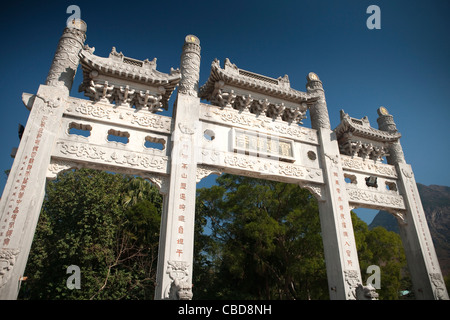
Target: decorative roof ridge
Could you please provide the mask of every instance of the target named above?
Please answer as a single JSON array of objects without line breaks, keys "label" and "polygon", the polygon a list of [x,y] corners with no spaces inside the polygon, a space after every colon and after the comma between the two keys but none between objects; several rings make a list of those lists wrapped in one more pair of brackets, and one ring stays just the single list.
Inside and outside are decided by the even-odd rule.
[{"label": "decorative roof ridge", "polygon": [[[264,82],[269,83],[279,86],[281,77],[277,79],[273,78],[253,72],[246,70],[238,68],[236,65],[230,62],[229,58],[226,58],[224,64],[224,71],[233,73],[237,75],[241,75],[245,77]],[[218,59],[217,61],[217,65],[220,69],[220,65]],[[289,80],[287,80],[287,85],[289,87],[290,87]],[[286,83],[286,82],[283,82],[284,87]],[[287,77],[287,75],[284,76]]]},{"label": "decorative roof ridge", "polygon": [[90,48],[86,45],[79,53],[81,64],[82,62],[83,67],[88,66],[92,68],[100,69],[99,71],[116,76],[121,78],[132,79],[139,82],[154,82],[155,80],[162,83],[173,82],[178,82],[181,78],[181,74],[180,70],[171,68],[170,73],[164,73],[156,70],[156,57],[151,62],[149,59],[141,60],[127,57],[121,52],[117,52],[115,47],[112,47],[112,50],[108,57],[101,57],[93,54],[95,48]]},{"label": "decorative roof ridge", "polygon": [[315,96],[309,93],[296,90],[290,87],[289,77],[286,75],[276,79],[239,68],[226,57],[223,68],[220,67],[220,61],[216,58],[211,65],[211,72],[209,77],[205,84],[199,89],[199,96],[202,98],[207,98],[214,90],[216,82],[222,81],[226,84],[257,92],[292,101],[300,102],[299,99],[303,100],[315,98]]},{"label": "decorative roof ridge", "polygon": [[337,127],[334,130],[338,136],[338,138],[347,132],[351,132],[354,136],[364,137],[370,139],[374,139],[378,141],[389,142],[397,141],[401,136],[400,132],[393,132],[393,133],[376,129],[370,126],[370,123],[367,116],[366,116],[361,119],[352,118],[342,110],[340,112],[341,121]]},{"label": "decorative roof ridge", "polygon": [[114,46],[108,57],[100,57],[93,54],[95,48],[91,48],[84,46],[79,53],[80,61],[83,72],[83,80],[78,89],[79,92],[85,92],[85,95],[95,101],[106,101],[113,103],[140,108],[147,107],[153,112],[159,111],[161,107],[167,110],[168,106],[168,102],[175,88],[181,80],[181,74],[180,70],[171,68],[170,74],[160,72],[156,70],[156,58],[151,61],[147,59],[142,61],[124,56],[122,52],[117,52]]}]

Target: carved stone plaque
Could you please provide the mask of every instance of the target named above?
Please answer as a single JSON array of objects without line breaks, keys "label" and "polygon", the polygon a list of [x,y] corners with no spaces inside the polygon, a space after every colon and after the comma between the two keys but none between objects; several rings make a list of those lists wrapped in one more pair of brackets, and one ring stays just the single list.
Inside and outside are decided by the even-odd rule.
[{"label": "carved stone plaque", "polygon": [[286,139],[255,132],[232,128],[231,133],[232,148],[234,152],[261,157],[272,158],[278,159],[282,161],[295,162],[293,150],[293,141]]}]

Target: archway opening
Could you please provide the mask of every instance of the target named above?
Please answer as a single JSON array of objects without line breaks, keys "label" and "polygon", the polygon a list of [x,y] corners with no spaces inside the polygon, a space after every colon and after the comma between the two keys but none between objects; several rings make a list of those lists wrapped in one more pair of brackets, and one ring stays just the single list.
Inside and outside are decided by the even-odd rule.
[{"label": "archway opening", "polygon": [[203,217],[206,228],[195,248],[195,259],[201,263],[197,264],[197,272],[194,264],[194,296],[200,299],[329,299],[328,288],[317,200],[309,191],[298,187],[298,185],[229,174],[224,174],[217,177],[209,176],[211,187],[197,189],[197,209],[196,216]]},{"label": "archway opening", "polygon": [[[54,180],[47,180],[46,192],[40,216],[19,294],[20,299],[153,299],[155,289],[162,199],[156,186],[144,179],[132,175],[87,169],[73,169],[67,168],[56,176]],[[79,276],[79,287],[73,287],[72,283]],[[75,266],[78,273],[67,272]]]},{"label": "archway opening", "polygon": [[376,289],[380,300],[399,300],[413,299],[412,286],[402,242],[399,233],[397,219],[391,214],[383,210],[364,208],[359,208],[352,210],[355,214],[352,218],[355,235],[355,239],[357,247],[362,279],[364,285],[371,285]]}]

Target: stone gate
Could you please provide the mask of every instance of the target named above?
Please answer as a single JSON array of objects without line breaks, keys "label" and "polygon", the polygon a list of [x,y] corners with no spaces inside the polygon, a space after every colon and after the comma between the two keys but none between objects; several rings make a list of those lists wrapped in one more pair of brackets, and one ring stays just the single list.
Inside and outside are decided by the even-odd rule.
[{"label": "stone gate", "polygon": [[[241,69],[226,59],[222,68],[218,59],[212,62],[210,76],[204,85],[199,88],[200,42],[196,36],[186,36],[182,49],[180,67],[164,74],[156,69],[156,59],[143,61],[127,57],[113,47],[107,58],[94,55],[94,48],[84,45],[87,26],[82,20],[75,20],[66,27],[60,40],[45,84],[41,85],[36,94],[23,93],[23,101],[30,113],[0,204],[0,299],[16,299],[44,197],[46,180],[65,170],[84,167],[137,175],[147,179],[157,185],[164,199],[159,248],[156,299],[192,299],[192,268],[196,183],[209,174],[223,172],[296,184],[311,191],[318,200],[327,271],[330,299],[356,299],[365,289],[362,283],[350,212],[353,208],[362,207],[386,210],[397,217],[416,296],[420,299],[449,299],[447,293],[411,167],[405,160],[400,143],[400,135],[391,116],[384,107],[378,109],[378,130],[372,127],[367,117],[356,119],[341,111],[341,123],[332,131],[330,124],[323,85],[316,73],[308,73],[305,92],[292,89],[287,75],[275,79]],[[71,97],[70,92],[76,71],[80,63],[84,79],[79,88],[89,100]],[[168,108],[168,101],[177,86],[177,94],[172,117],[160,115],[159,111]],[[309,109],[312,128],[300,126]],[[111,136],[120,137],[122,142],[112,141]],[[73,130],[84,131],[83,135],[73,134]],[[211,104],[201,103],[202,98]]]}]

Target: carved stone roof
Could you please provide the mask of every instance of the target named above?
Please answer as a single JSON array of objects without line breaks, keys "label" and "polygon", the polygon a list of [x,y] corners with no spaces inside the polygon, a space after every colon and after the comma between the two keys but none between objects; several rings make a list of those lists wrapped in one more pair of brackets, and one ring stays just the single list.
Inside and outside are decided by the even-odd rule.
[{"label": "carved stone roof", "polygon": [[394,142],[398,140],[402,135],[398,132],[393,133],[380,130],[371,127],[369,121],[367,117],[360,119],[352,118],[341,109],[341,122],[334,130],[336,133],[338,140],[341,140],[344,136],[350,134],[355,137],[359,137],[364,138],[370,140],[381,142]]},{"label": "carved stone roof", "polygon": [[199,96],[204,99],[210,100],[211,96],[214,92],[215,86],[218,81],[223,81],[225,85],[236,87],[281,99],[297,103],[311,99],[315,97],[305,92],[298,91],[291,88],[288,76],[280,77],[276,79],[241,69],[240,69],[227,58],[225,61],[223,70],[220,66],[219,60],[215,59],[212,64],[210,76],[204,85],[199,89]]},{"label": "carved stone roof", "polygon": [[118,53],[114,47],[107,58],[97,56],[93,54],[95,48],[90,48],[86,46],[79,52],[80,61],[83,71],[83,82],[80,86],[79,91],[85,91],[90,86],[90,82],[96,78],[104,78],[109,80],[109,84],[120,85],[126,85],[144,92],[147,90],[162,93],[162,103],[166,104],[181,78],[181,74],[179,69],[174,70],[172,67],[169,74],[160,72],[156,70],[156,58],[151,61],[147,59],[143,61],[124,56],[122,52]]}]

